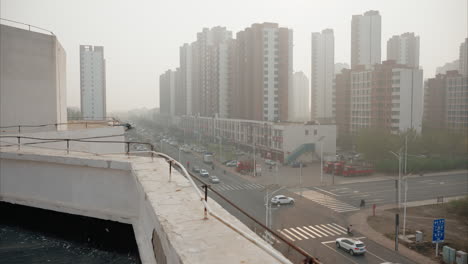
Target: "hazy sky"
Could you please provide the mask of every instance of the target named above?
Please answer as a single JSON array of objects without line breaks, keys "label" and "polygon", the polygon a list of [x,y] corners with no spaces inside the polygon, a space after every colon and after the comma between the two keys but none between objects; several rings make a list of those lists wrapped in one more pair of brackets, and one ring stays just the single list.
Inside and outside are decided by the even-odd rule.
[{"label": "hazy sky", "polygon": [[386,42],[393,35],[414,31],[421,39],[420,63],[424,70],[424,78],[434,77],[435,68],[458,58],[459,45],[467,36],[468,13],[467,0],[320,0],[282,0],[189,0],[185,1],[175,0],[158,1],[140,0],[131,1],[103,0],[28,0],[0,0],[0,17],[11,19],[45,28],[54,32],[67,52],[67,100],[69,106],[79,106],[79,44],[104,45],[107,66],[107,103],[108,111],[132,109],[142,107],[152,108],[159,106],[159,75],[168,69],[177,67],[179,63],[179,46],[186,42],[194,41],[197,33],[204,27],[225,26],[234,34],[254,23],[273,22],[294,29],[294,71],[303,71],[310,78],[311,33],[327,28],[333,28],[335,36],[335,62],[345,62],[350,64],[350,52],[351,18],[353,14],[361,14],[368,10],[379,10],[382,17],[382,59],[386,59]]}]

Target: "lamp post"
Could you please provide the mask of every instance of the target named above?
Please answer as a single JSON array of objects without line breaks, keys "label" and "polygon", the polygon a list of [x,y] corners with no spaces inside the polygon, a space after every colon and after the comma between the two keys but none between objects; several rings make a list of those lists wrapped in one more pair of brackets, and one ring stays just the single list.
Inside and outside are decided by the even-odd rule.
[{"label": "lamp post", "polygon": [[396,152],[390,151],[391,155],[392,153],[398,160],[399,164],[398,175],[399,173],[397,186],[398,192],[398,200],[397,198],[398,205],[398,209],[400,209],[401,193],[401,168],[402,158],[401,151],[402,153],[402,148],[400,148],[399,153],[399,154],[394,153]]},{"label": "lamp post", "polygon": [[272,224],[271,213],[271,202],[270,200],[273,195],[279,191],[285,189],[283,188],[287,188],[284,186],[274,191],[269,194],[268,191],[268,186],[266,189],[265,202],[266,212],[265,225],[269,228],[271,229]]},{"label": "lamp post", "polygon": [[324,136],[320,137],[318,141],[316,141],[321,143],[321,154],[320,156],[321,160],[320,165],[321,163],[320,172],[320,184],[323,185],[323,139],[327,138],[325,137],[327,136]]}]

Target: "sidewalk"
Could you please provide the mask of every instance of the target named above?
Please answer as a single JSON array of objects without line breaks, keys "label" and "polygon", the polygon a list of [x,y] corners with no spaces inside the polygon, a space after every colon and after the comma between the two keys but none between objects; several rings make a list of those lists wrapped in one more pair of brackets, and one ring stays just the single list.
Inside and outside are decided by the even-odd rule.
[{"label": "sidewalk", "polygon": [[[364,236],[389,249],[394,251],[395,245],[394,240],[389,239],[382,234],[373,229],[367,222],[367,218],[372,215],[372,208],[368,208],[359,211],[359,212],[352,215],[348,218],[348,222],[352,224],[355,230],[356,230]],[[420,254],[415,251],[408,249],[407,247],[400,243],[398,247],[399,249],[399,254],[408,258],[409,259],[418,263],[426,263],[437,264],[437,262]],[[411,202],[406,205],[409,207],[413,207],[426,205],[433,204],[437,203],[437,199],[428,200]],[[376,208],[376,216],[386,210],[390,209],[395,208],[395,205],[385,205]],[[444,202],[464,197],[463,195],[458,197],[452,197],[448,198]]]}]

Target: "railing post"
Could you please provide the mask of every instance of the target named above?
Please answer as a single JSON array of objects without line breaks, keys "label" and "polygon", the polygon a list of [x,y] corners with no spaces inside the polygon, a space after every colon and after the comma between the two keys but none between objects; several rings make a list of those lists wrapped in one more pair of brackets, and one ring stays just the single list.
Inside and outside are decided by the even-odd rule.
[{"label": "railing post", "polygon": [[[207,202],[208,192],[208,185],[206,184],[203,185],[204,191],[204,196],[205,202]],[[207,220],[208,218],[207,212],[207,208],[205,204],[204,209],[204,220]]]},{"label": "railing post", "polygon": [[154,160],[154,148],[153,144],[150,144],[151,148],[151,158],[153,162]]},{"label": "railing post", "polygon": [[126,153],[129,159],[130,155],[129,157],[130,147],[130,142],[126,142],[127,146],[127,149]]},{"label": "railing post", "polygon": [[69,143],[70,139],[66,139],[67,145],[67,154],[69,154]]},{"label": "railing post", "polygon": [[88,128],[88,124],[89,123],[85,122],[85,128]]},{"label": "railing post", "polygon": [[172,178],[172,162],[174,161],[170,160],[169,161],[169,182],[171,182]]},{"label": "railing post", "polygon": [[18,145],[18,150],[20,150],[20,145],[21,147],[20,143],[21,145],[20,141],[20,137],[18,135],[17,139]]},{"label": "railing post", "polygon": [[22,133],[21,132],[21,125],[18,125],[18,134]]}]

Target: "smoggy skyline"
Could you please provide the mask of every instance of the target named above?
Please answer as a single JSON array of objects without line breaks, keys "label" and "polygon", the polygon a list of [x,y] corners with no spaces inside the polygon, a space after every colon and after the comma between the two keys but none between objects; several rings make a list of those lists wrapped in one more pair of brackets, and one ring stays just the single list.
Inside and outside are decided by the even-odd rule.
[{"label": "smoggy skyline", "polygon": [[1,0],[0,5],[0,14],[2,18],[14,20],[54,31],[67,53],[67,106],[80,106],[79,45],[93,45],[104,46],[107,76],[107,103],[108,111],[117,111],[143,107],[153,108],[159,106],[159,75],[168,69],[176,68],[179,63],[179,47],[184,43],[190,43],[196,39],[196,34],[204,27],[224,26],[234,34],[254,23],[273,22],[294,30],[294,71],[303,71],[310,79],[311,59],[311,33],[320,31],[326,28],[333,28],[335,37],[335,63],[350,63],[351,15],[361,14],[368,10],[378,10],[382,17],[382,60],[386,59],[387,40],[394,35],[399,35],[405,32],[413,32],[420,37],[420,64],[424,72],[424,79],[434,77],[436,68],[446,63],[458,59],[459,46],[467,35],[467,0],[435,1],[352,1],[290,1],[286,2],[260,1],[171,1],[166,2],[144,1],[43,1]]}]

